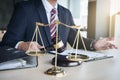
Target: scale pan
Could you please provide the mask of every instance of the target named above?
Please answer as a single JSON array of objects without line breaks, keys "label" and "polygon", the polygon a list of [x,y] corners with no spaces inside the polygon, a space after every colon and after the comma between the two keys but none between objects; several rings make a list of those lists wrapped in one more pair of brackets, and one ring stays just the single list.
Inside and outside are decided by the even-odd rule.
[{"label": "scale pan", "polygon": [[85,61],[89,59],[89,56],[82,54],[71,53],[70,52],[68,56],[65,57],[69,60],[72,61]]},{"label": "scale pan", "polygon": [[48,52],[44,51],[26,51],[26,54],[32,56],[39,56],[44,55]]},{"label": "scale pan", "polygon": [[49,69],[44,73],[52,76],[62,77],[65,76],[65,71],[62,69],[58,67],[53,67]]}]

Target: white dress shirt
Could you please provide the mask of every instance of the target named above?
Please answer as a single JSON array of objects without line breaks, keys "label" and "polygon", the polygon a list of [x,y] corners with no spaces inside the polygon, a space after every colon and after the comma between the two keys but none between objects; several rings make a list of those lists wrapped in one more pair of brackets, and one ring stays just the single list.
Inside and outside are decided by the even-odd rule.
[{"label": "white dress shirt", "polygon": [[55,20],[58,20],[58,11],[57,10],[58,4],[56,2],[55,6],[53,6],[47,1],[49,0],[42,0],[42,2],[46,11],[47,19],[48,19],[48,23],[50,23],[50,19],[51,13],[50,13],[53,8],[57,9],[56,10],[56,14],[57,14],[55,18]]}]

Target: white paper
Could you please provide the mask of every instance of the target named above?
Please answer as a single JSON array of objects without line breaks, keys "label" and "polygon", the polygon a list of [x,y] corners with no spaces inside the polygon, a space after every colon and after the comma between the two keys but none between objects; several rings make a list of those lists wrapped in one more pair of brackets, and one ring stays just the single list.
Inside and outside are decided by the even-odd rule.
[{"label": "white paper", "polygon": [[1,63],[0,64],[0,70],[11,69],[16,68],[20,68],[25,65],[26,65],[26,61],[22,59],[18,59],[9,61]]},{"label": "white paper", "polygon": [[[90,58],[87,60],[97,60],[109,58],[114,56],[110,55],[112,54],[107,53],[103,53],[92,51],[79,50],[73,49],[68,49],[63,52],[61,53],[57,53],[60,55],[69,55],[69,53],[81,54],[86,55]],[[51,51],[50,53],[54,53],[55,55],[55,51]]]}]

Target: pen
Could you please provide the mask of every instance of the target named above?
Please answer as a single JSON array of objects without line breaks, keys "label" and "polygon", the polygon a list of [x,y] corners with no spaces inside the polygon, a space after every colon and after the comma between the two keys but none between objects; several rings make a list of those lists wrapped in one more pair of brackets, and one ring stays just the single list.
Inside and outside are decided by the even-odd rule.
[{"label": "pen", "polygon": [[92,58],[85,61],[83,62],[87,62],[99,60],[111,58],[113,58],[113,56],[101,56],[103,57]]}]

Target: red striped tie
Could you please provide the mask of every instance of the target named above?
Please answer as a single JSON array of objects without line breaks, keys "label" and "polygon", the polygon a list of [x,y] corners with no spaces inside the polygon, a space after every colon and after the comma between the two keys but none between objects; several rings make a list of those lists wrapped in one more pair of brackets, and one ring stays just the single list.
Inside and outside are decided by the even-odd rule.
[{"label": "red striped tie", "polygon": [[55,8],[51,10],[50,23],[50,31],[52,39],[56,36],[56,24],[54,23],[56,14],[56,9]]}]

